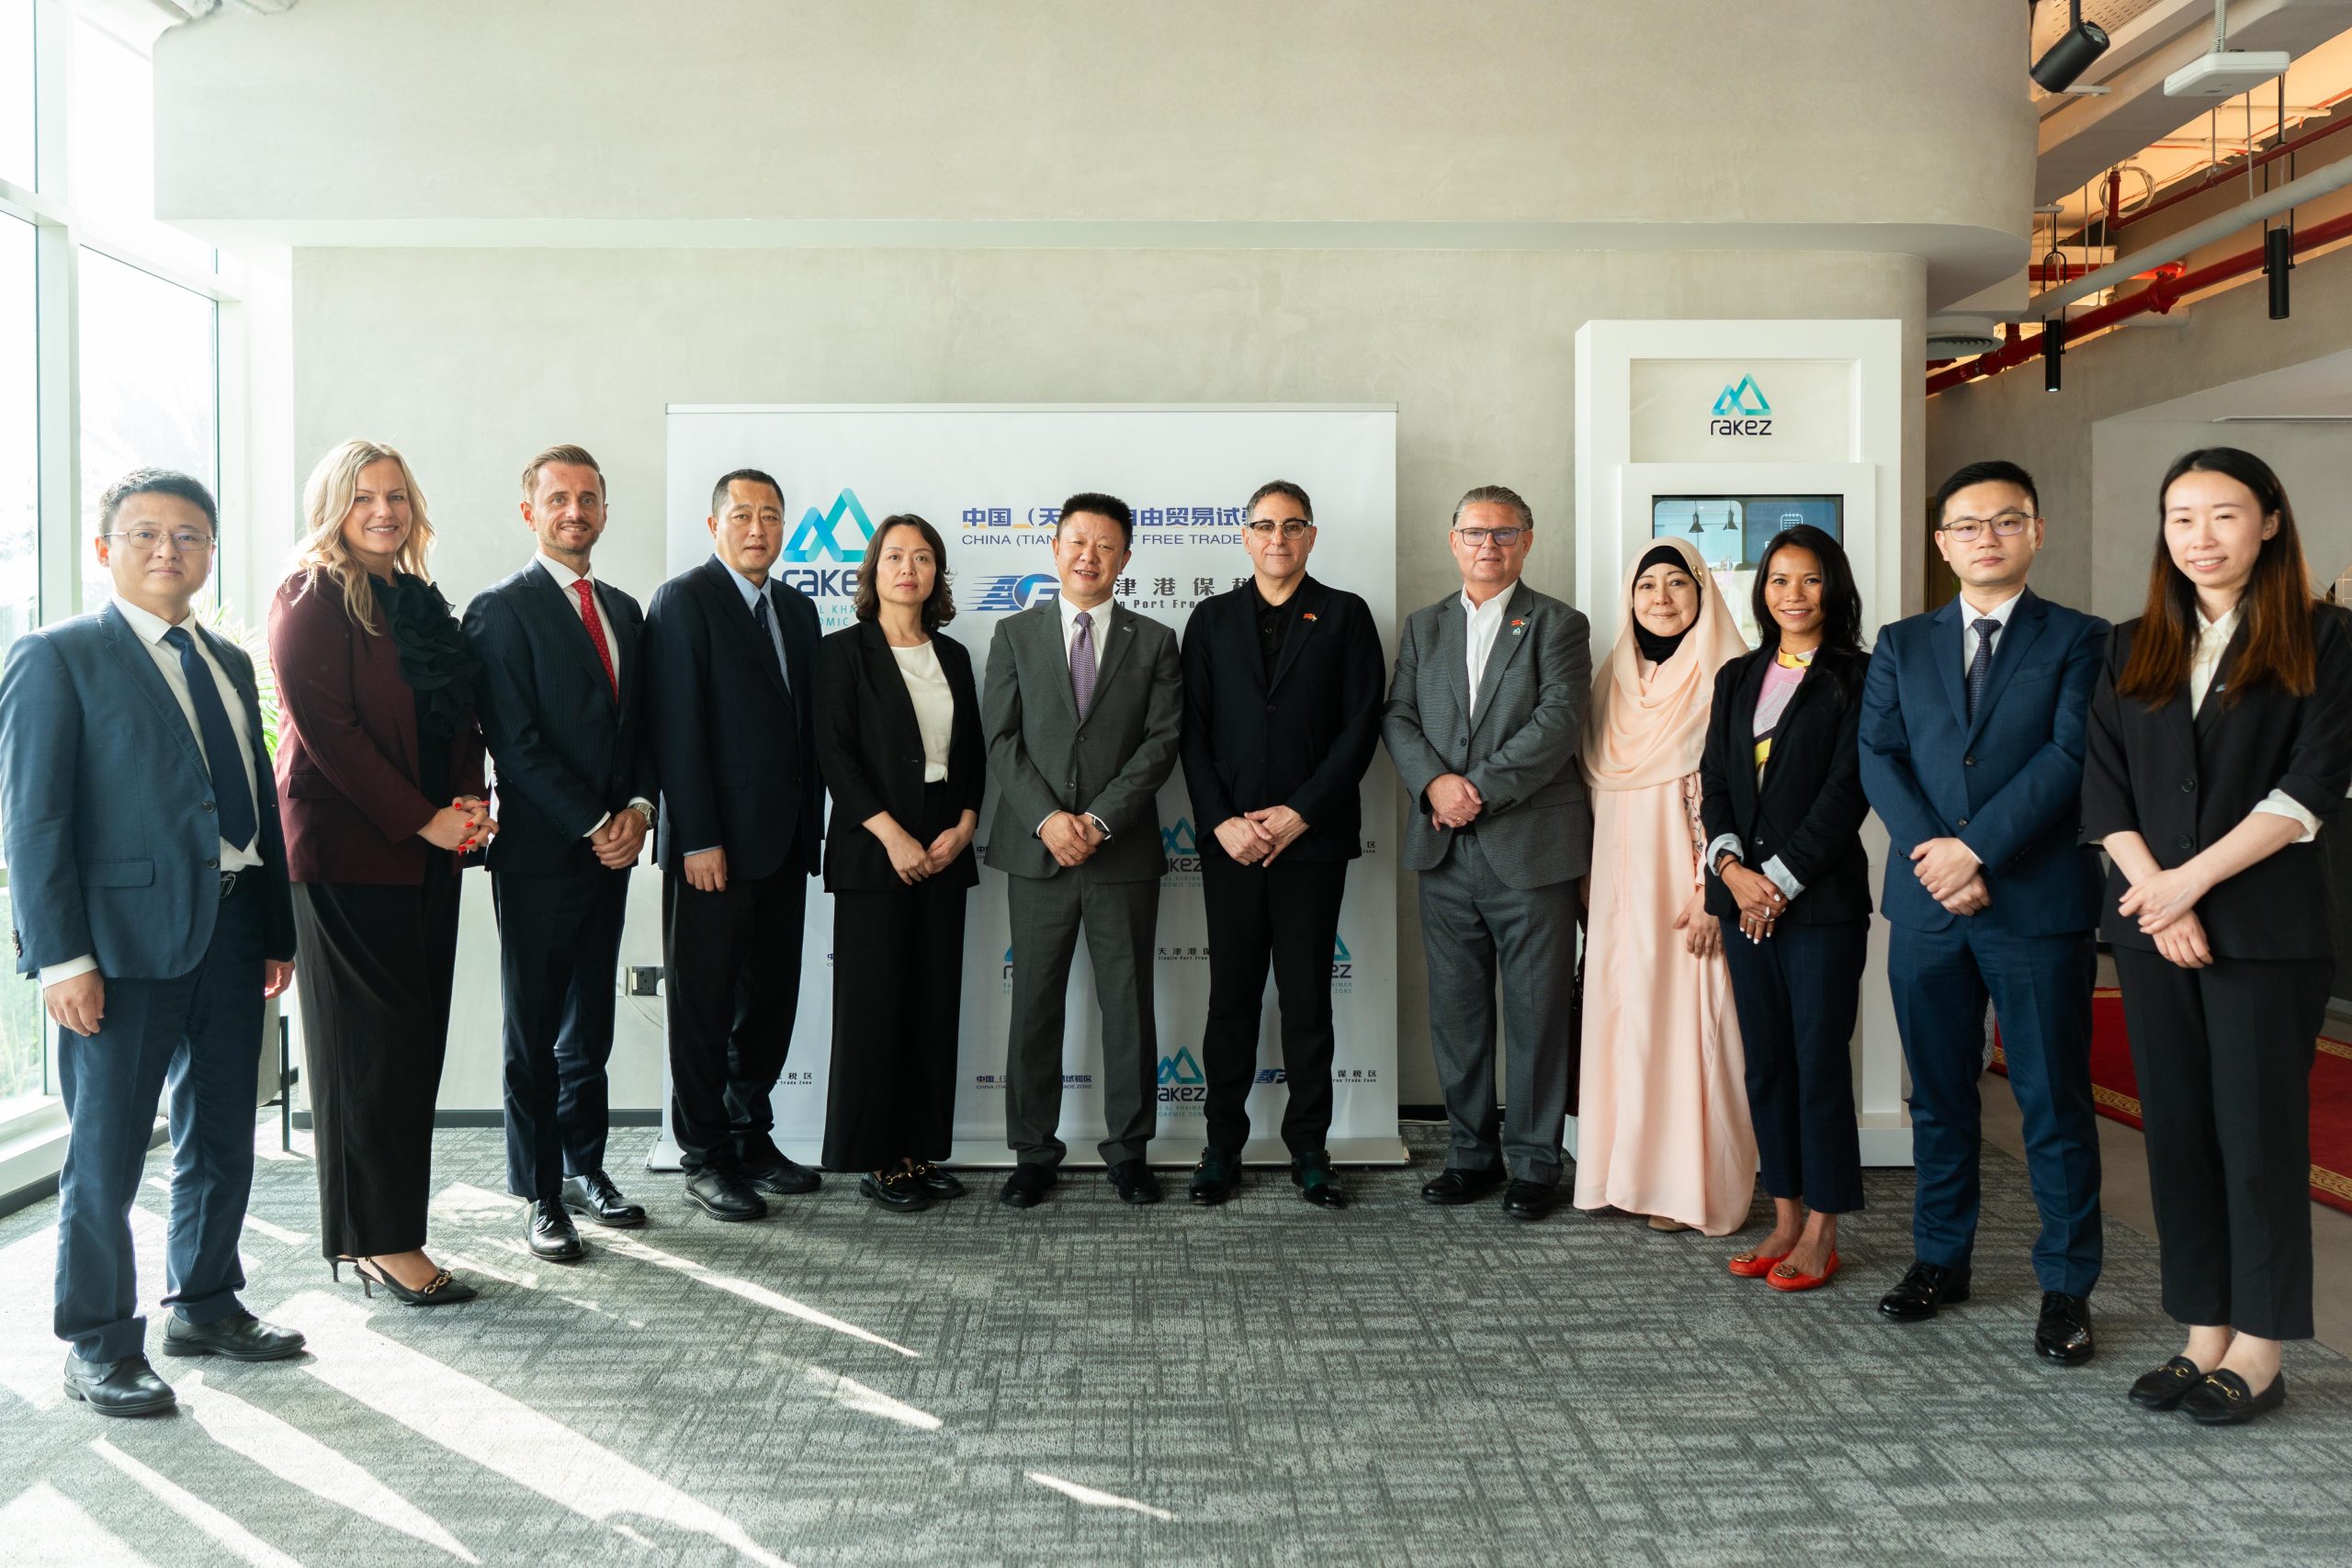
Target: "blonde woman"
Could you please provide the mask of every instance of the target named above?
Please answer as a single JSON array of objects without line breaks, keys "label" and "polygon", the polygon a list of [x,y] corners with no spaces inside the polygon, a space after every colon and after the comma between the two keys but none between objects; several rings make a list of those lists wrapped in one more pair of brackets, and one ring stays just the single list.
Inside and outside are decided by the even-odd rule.
[{"label": "blonde woman", "polygon": [[300,944],[305,959],[298,982],[311,1100],[324,1254],[410,1304],[436,1305],[470,1299],[473,1290],[434,1263],[424,1249],[434,1108],[444,1058],[458,924],[459,857],[496,830],[482,799],[484,748],[471,697],[476,669],[459,625],[424,568],[433,536],[424,502],[401,455],[383,445],[352,440],[327,454],[305,484],[307,532],[269,613],[269,644],[284,709],[277,766]]},{"label": "blonde woman", "polygon": [[1718,921],[1705,911],[1700,772],[1718,669],[1747,651],[1730,609],[1690,540],[1660,539],[1635,563],[1617,641],[1596,678],[1579,759],[1594,805],[1575,1203],[1585,1210],[1611,1207],[1648,1216],[1654,1229],[1725,1235],[1747,1224],[1757,1159],[1743,1080],[1744,1056]]}]

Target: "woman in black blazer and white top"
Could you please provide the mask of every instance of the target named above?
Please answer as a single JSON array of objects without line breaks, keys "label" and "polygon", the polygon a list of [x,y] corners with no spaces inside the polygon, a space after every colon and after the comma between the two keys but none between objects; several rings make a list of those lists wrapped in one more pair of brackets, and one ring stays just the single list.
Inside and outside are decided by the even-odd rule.
[{"label": "woman in black blazer and white top", "polygon": [[832,803],[824,859],[825,887],[834,896],[833,1033],[823,1164],[832,1170],[861,1169],[860,1191],[883,1207],[906,1213],[965,1192],[963,1183],[933,1163],[947,1156],[952,1141],[966,896],[978,879],[972,842],[985,784],[985,751],[969,652],[938,630],[956,615],[941,537],[921,516],[888,516],[867,545],[855,597],[856,623],[822,639],[817,662],[817,751]]},{"label": "woman in black blazer and white top", "polygon": [[2352,614],[2314,597],[2287,496],[2268,465],[2242,450],[2214,447],[2183,456],[2165,476],[2145,614],[2117,627],[2091,709],[2082,830],[2112,859],[2101,933],[2113,948],[2142,1103],[2167,1313],[2189,1329],[2184,1351],[2132,1385],[2132,1403],[2215,1425],[2238,1424],[2284,1402],[2279,1341],[2312,1335],[2308,1079],[2335,969],[2329,880],[2316,833],[2336,817],[2352,775]]},{"label": "woman in black blazer and white top", "polygon": [[1708,908],[1722,919],[1762,1181],[1775,1206],[1775,1229],[1762,1244],[1729,1260],[1730,1271],[1790,1292],[1817,1288],[1838,1271],[1838,1215],[1864,1205],[1849,1054],[1872,908],[1860,828],[1869,810],[1860,780],[1858,730],[1869,656],[1859,645],[1861,603],[1843,549],[1823,530],[1803,524],[1773,537],[1756,578],[1753,604],[1762,646],[1718,671],[1701,770]]}]

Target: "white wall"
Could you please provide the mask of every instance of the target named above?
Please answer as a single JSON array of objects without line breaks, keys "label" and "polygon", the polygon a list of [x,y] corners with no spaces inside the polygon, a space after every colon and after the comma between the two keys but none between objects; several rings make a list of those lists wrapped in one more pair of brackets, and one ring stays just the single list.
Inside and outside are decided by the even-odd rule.
[{"label": "white wall", "polygon": [[[662,576],[663,406],[668,401],[1394,401],[1399,406],[1399,604],[1418,607],[1457,585],[1442,537],[1452,503],[1470,484],[1500,481],[1522,490],[1540,523],[1529,576],[1539,589],[1573,598],[1573,333],[1589,315],[1900,317],[1917,352],[1923,266],[1894,256],[1510,253],[338,250],[296,254],[297,449],[306,462],[338,440],[360,434],[399,445],[415,463],[443,539],[435,570],[458,602],[514,567],[529,547],[514,512],[516,470],[532,451],[558,439],[584,443],[606,467],[615,517],[599,553],[599,573],[642,595]],[[445,1106],[497,1104],[497,981],[485,888],[469,902]],[[1407,1102],[1434,1100],[1413,892],[1400,894],[1400,1095]],[[658,1089],[659,1028],[625,1011],[614,1079],[616,1105],[653,1105]],[[642,871],[623,961],[658,963],[657,891]],[[1918,451],[1917,400],[1908,404],[1908,451]]]}]

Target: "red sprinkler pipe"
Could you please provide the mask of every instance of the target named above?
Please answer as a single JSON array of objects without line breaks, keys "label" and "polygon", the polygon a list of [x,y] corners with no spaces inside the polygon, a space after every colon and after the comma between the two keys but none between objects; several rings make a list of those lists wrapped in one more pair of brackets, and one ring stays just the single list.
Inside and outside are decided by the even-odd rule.
[{"label": "red sprinkler pipe", "polygon": [[2179,186],[2127,214],[2119,212],[2118,195],[2120,177],[2110,170],[2109,189],[2108,225],[2110,233],[2243,175],[2249,167],[2261,167],[2352,127],[2352,113],[2334,118],[2328,124],[2278,143],[2253,157],[2250,163],[2242,159],[2210,171],[2206,176]]},{"label": "red sprinkler pipe", "polygon": [[[2089,334],[2143,313],[2167,313],[2180,299],[2261,269],[2265,260],[2264,248],[2257,245],[2190,272],[2180,271],[2176,263],[2159,269],[2145,288],[2067,319],[2066,341],[2070,348]],[[1981,377],[1995,375],[2039,357],[2042,334],[2030,336],[2017,335],[2004,346],[1928,376],[1925,390],[1931,396]],[[2325,221],[2299,228],[2294,234],[2293,252],[2299,255],[2352,236],[2352,211]]]}]

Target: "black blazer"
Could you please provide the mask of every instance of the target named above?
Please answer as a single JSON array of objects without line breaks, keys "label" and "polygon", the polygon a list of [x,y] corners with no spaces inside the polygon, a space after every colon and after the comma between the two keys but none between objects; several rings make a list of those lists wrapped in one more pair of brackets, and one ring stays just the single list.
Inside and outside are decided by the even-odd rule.
[{"label": "black blazer", "polygon": [[[819,645],[816,666],[817,749],[832,804],[824,864],[824,885],[829,891],[895,890],[903,887],[884,847],[862,824],[885,810],[909,833],[921,837],[925,754],[917,716],[896,659],[878,623],[865,621],[829,635]],[[946,785],[954,808],[978,812],[985,788],[986,755],[970,653],[956,639],[935,631],[931,639],[956,703]],[[931,880],[967,889],[978,882],[978,859],[969,844],[956,862]]]},{"label": "black blazer", "polygon": [[1224,857],[1214,828],[1242,812],[1287,803],[1310,828],[1283,854],[1283,860],[1336,863],[1361,855],[1360,784],[1379,743],[1385,660],[1369,607],[1360,596],[1327,586],[1307,576],[1283,608],[1291,616],[1272,680],[1265,673],[1256,621],[1257,596],[1250,582],[1203,600],[1192,613],[1182,640],[1184,714],[1181,757],[1203,857]]},{"label": "black blazer", "polygon": [[[1822,649],[1784,711],[1759,790],[1753,760],[1755,714],[1766,671],[1778,648],[1770,642],[1718,670],[1702,767],[1703,829],[1710,841],[1728,831],[1741,840],[1743,864],[1755,871],[1777,856],[1804,889],[1780,919],[1795,924],[1827,924],[1866,918],[1871,910],[1866,855],[1859,830],[1870,809],[1860,782],[1858,734],[1870,654]],[[1710,866],[1706,874],[1707,908],[1720,917],[1736,917],[1738,904]]]},{"label": "black blazer", "polygon": [[495,769],[494,808],[500,829],[486,855],[491,871],[541,874],[601,868],[584,837],[609,813],[625,808],[631,798],[659,799],[651,748],[643,716],[646,675],[642,614],[635,599],[605,581],[594,583],[620,682],[617,700],[573,597],[536,559],[477,596],[465,611],[464,626],[482,671],[476,703]]},{"label": "black blazer", "polygon": [[[2334,604],[2313,604],[2317,682],[2312,695],[2299,698],[2268,685],[2247,688],[2233,706],[2223,701],[2246,634],[2243,626],[2221,662],[2205,701],[2191,718],[2186,686],[2158,708],[2118,696],[2116,685],[2141,623],[2136,619],[2116,627],[2092,706],[2086,761],[2082,832],[2086,842],[2126,829],[2139,832],[2162,868],[2176,868],[2228,833],[2275,788],[2284,791],[2325,826],[2337,818],[2352,773],[2352,613]],[[2211,890],[2196,909],[2215,955],[2243,959],[2333,959],[2332,894],[2324,840],[2288,846]],[[2155,943],[2116,908],[2129,884],[2120,869],[2109,866],[2102,908],[2101,937],[2111,943],[2152,951]]]},{"label": "black blazer", "polygon": [[821,860],[821,776],[816,752],[813,700],[819,620],[811,600],[772,575],[767,587],[783,633],[789,685],[729,570],[715,556],[657,589],[649,608],[645,641],[650,730],[662,795],[657,850],[662,869],[681,874],[685,854],[717,847],[728,851],[729,879],[766,876],[788,866],[816,875]]}]

